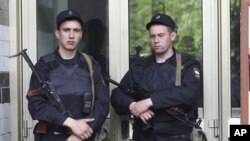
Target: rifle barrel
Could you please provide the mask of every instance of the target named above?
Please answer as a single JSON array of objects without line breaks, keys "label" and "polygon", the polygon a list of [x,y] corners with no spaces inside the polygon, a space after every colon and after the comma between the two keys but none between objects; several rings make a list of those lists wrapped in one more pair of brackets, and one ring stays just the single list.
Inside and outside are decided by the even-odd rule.
[{"label": "rifle barrel", "polygon": [[40,84],[41,82],[42,84],[42,81],[40,77],[35,69],[35,68],[32,62],[26,52],[27,50],[28,49],[23,49],[22,51],[14,55],[8,57],[11,58],[16,57],[22,55],[31,69],[33,73],[34,73],[36,77]]}]

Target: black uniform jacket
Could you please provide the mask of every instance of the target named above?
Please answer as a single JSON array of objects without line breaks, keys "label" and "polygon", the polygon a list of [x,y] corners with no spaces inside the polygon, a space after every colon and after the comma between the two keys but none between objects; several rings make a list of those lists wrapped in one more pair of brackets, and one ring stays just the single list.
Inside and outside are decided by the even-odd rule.
[{"label": "black uniform jacket", "polygon": [[[73,115],[73,119],[86,118],[92,118],[96,119],[93,122],[89,123],[93,130],[100,129],[104,122],[108,114],[109,110],[109,96],[107,86],[103,82],[101,74],[101,70],[99,65],[95,60],[91,59],[93,66],[94,72],[93,76],[95,89],[95,102],[93,109],[90,114],[86,114],[82,113],[83,97],[82,93],[79,97],[73,97],[73,94],[69,94],[59,95],[61,98],[65,106]],[[44,94],[43,95],[27,96],[28,103],[28,107],[30,114],[34,120],[37,120],[45,122],[49,124],[56,125],[63,125],[63,124],[67,117],[67,115],[64,115],[48,102],[48,100]],[[55,56],[56,60],[59,64],[63,64],[64,68],[69,68],[69,69],[73,68],[77,64],[80,69],[75,72],[82,70],[79,74],[74,74],[73,73],[74,77],[85,80],[89,80],[90,78],[88,74],[80,74],[83,72],[89,72],[87,64],[83,58],[80,52],[77,52],[76,56],[71,60],[63,60],[60,56],[57,49],[53,54]],[[50,74],[51,70],[50,65],[46,64],[42,58],[47,55],[41,57],[35,66],[36,69],[41,77],[43,81],[50,81]],[[58,83],[55,89],[59,88],[59,84],[61,90],[68,91],[74,91],[74,84],[78,82],[71,79],[69,82],[65,81],[57,82]],[[29,91],[35,90],[41,87],[34,74],[32,74],[31,78]],[[67,76],[63,74],[56,74],[59,80],[59,78],[63,81],[62,77]],[[88,83],[89,87],[92,85]],[[86,77],[84,78],[78,78],[80,77]]]},{"label": "black uniform jacket", "polygon": [[[135,63],[134,64],[121,80],[121,85],[129,88],[138,87],[142,89],[146,90],[152,100],[153,104],[153,110],[156,116],[150,121],[153,126],[152,134],[158,134],[171,135],[187,133],[191,132],[192,127],[168,114],[164,109],[174,106],[179,108],[188,115],[188,117],[191,121],[195,122],[197,115],[197,104],[196,106],[198,96],[201,94],[202,82],[200,72],[200,66],[199,62],[195,60],[190,57],[182,55],[181,76],[181,86],[175,86],[176,76],[176,55],[174,55],[162,63],[156,63],[154,55],[148,57],[140,60]],[[115,110],[119,114],[131,114],[129,109],[129,105],[136,100],[132,97],[127,95],[123,90],[117,88],[112,91],[111,103]],[[135,119],[135,125],[142,123],[137,123]]]}]

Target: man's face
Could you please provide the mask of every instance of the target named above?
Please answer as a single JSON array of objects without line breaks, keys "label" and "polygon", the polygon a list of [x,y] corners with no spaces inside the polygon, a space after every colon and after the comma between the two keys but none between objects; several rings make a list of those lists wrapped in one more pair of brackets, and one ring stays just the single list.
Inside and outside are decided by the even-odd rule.
[{"label": "man's face", "polygon": [[172,49],[172,43],[174,40],[176,36],[176,32],[173,31],[166,26],[165,25],[155,24],[156,25],[152,25],[149,30],[149,34],[151,45],[152,48],[156,56],[157,55],[162,55],[167,54],[170,49]]},{"label": "man's face", "polygon": [[65,21],[61,23],[59,28],[55,33],[58,40],[59,49],[60,48],[64,50],[71,51],[77,50],[77,48],[82,37],[82,31],[81,24],[76,20],[68,20],[70,21]]}]

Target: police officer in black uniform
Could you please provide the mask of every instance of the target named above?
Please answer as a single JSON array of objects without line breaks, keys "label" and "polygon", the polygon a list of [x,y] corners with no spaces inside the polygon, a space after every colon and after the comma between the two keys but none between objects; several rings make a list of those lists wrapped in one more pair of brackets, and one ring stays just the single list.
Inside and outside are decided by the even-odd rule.
[{"label": "police officer in black uniform", "polygon": [[[65,141],[63,140],[72,141],[94,141],[96,131],[100,129],[104,122],[109,112],[109,97],[107,88],[103,81],[100,67],[98,63],[90,57],[90,59],[89,63],[78,50],[79,43],[82,37],[82,26],[83,22],[79,14],[73,10],[65,10],[57,15],[56,24],[57,28],[55,34],[58,40],[58,48],[52,53],[42,56],[36,64],[35,67],[43,81],[51,81],[55,89],[56,93],[60,98],[64,106],[69,114],[65,114],[60,111],[58,107],[49,102],[48,99],[40,89],[41,85],[36,78],[34,74],[32,74],[31,78],[29,91],[27,96],[28,104],[28,108],[32,119],[39,121],[34,130],[35,138],[36,141]],[[89,75],[92,70],[93,75]],[[92,64],[91,68],[88,63]]]},{"label": "police officer in black uniform", "polygon": [[[148,31],[152,50],[153,50],[153,55],[143,59],[136,61],[122,79],[120,84],[131,89],[135,88],[144,91],[148,97],[143,99],[138,100],[133,96],[129,95],[128,92],[120,88],[117,88],[112,91],[111,103],[115,110],[119,114],[131,114],[134,116],[133,132],[133,139],[136,141],[191,141],[191,134],[193,127],[175,117],[179,117],[191,121],[195,123],[197,116],[197,107],[196,105],[198,96],[201,90],[200,67],[199,62],[186,55],[180,55],[173,47],[173,42],[176,37],[176,31],[175,33],[176,24],[170,16],[163,14],[156,14],[146,26]],[[179,61],[181,65],[177,67]]]}]

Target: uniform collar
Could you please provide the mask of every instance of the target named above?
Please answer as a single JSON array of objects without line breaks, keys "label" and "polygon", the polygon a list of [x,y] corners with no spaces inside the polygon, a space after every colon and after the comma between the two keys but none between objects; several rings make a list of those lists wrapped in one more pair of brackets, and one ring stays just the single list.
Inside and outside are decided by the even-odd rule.
[{"label": "uniform collar", "polygon": [[59,53],[59,49],[57,46],[57,48],[54,52],[54,53],[56,57],[59,61],[61,63],[65,65],[74,65],[78,63],[80,58],[80,53],[81,52],[77,51],[75,57],[71,59],[63,59]]}]

